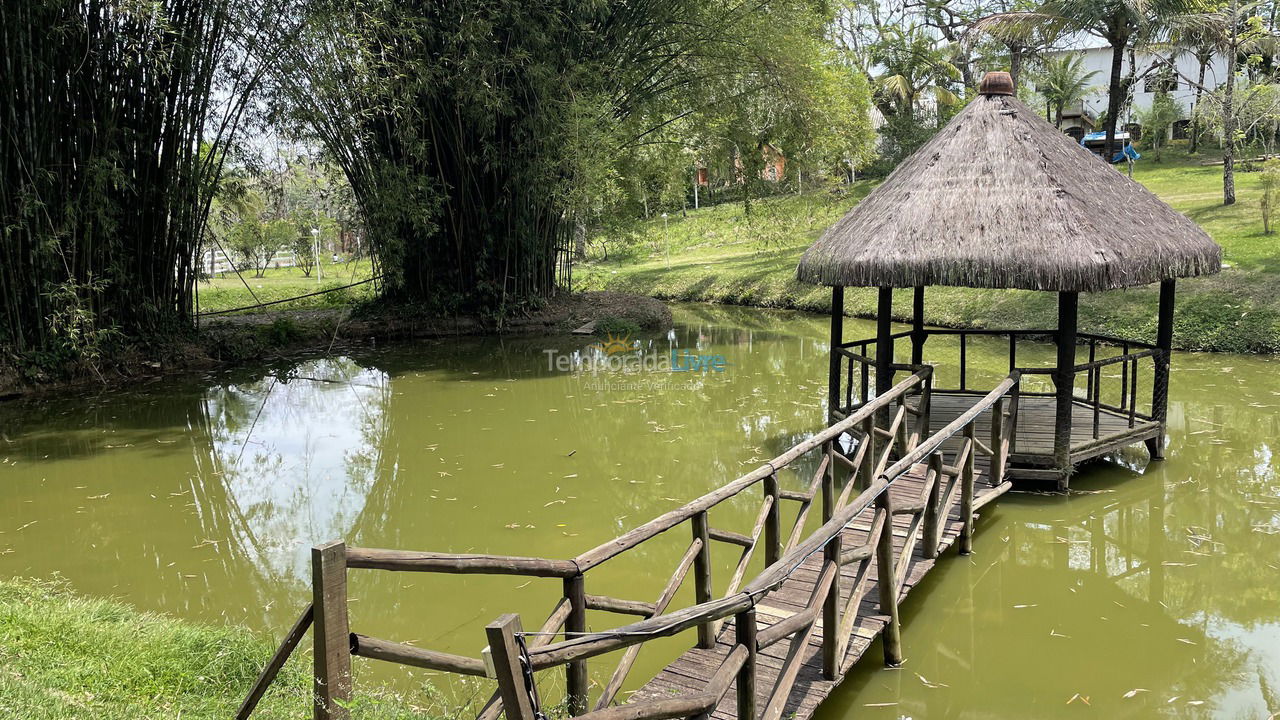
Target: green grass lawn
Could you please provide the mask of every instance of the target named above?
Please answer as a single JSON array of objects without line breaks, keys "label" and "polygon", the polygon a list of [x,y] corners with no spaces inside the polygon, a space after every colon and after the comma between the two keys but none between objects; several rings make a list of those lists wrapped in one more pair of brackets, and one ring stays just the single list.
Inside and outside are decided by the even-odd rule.
[{"label": "green grass lawn", "polygon": [[[144,719],[223,720],[232,716],[274,649],[273,644],[239,629],[196,625],[138,611],[112,600],[80,598],[58,584],[29,580],[0,580],[0,717],[30,720],[140,720]],[[310,654],[295,654],[255,712],[254,719],[310,718]],[[407,698],[379,692],[356,698],[352,716],[366,720],[405,720],[430,717],[417,712]]]},{"label": "green grass lawn", "polygon": [[[344,263],[332,264],[325,262],[322,267],[323,277],[319,279],[314,269],[308,278],[299,268],[291,267],[266,269],[263,277],[255,277],[253,270],[243,271],[239,277],[233,271],[198,282],[199,311],[203,313],[228,310],[291,298],[340,287],[371,278],[373,274],[372,262],[366,259]],[[296,300],[268,307],[269,311],[292,309],[344,306],[370,298],[375,294],[375,282],[360,286]]]},{"label": "green grass lawn", "polygon": [[[662,220],[648,221],[626,237],[596,238],[591,260],[575,269],[575,289],[628,291],[662,298],[829,311],[830,290],[796,282],[793,275],[801,253],[875,185],[864,180],[845,193],[820,192],[776,197],[756,203],[749,216],[739,202],[719,205]],[[1163,163],[1154,163],[1147,154],[1137,165],[1134,177],[1202,226],[1223,246],[1227,268],[1218,276],[1180,281],[1174,341],[1179,348],[1242,352],[1280,352],[1280,236],[1262,234],[1258,173],[1237,172],[1237,205],[1222,207],[1221,167],[1199,165],[1203,158],[1167,150]],[[928,291],[927,322],[960,327],[1052,327],[1056,322],[1056,298],[1050,293],[938,287]],[[1156,288],[1147,287],[1081,296],[1081,330],[1152,340],[1155,332]],[[874,289],[851,289],[846,292],[846,312],[869,317],[876,311]],[[894,300],[897,312],[909,312],[908,290]]]}]

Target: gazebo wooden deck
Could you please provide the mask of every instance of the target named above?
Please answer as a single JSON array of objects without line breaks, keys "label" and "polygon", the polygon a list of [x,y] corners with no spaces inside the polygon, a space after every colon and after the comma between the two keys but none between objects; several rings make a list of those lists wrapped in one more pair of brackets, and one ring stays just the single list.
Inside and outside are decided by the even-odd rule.
[{"label": "gazebo wooden deck", "polygon": [[[970,387],[967,349],[972,336],[1008,338],[1008,372],[1022,378],[1018,430],[1011,456],[1011,478],[1052,481],[1064,490],[1075,465],[1142,441],[1155,459],[1163,456],[1176,278],[1215,273],[1221,266],[1221,249],[1193,222],[1088,153],[1015,100],[1009,78],[991,72],[982,84],[983,100],[960,114],[806,251],[798,267],[798,279],[833,287],[828,414],[836,422],[893,385],[895,374],[925,365],[927,341],[940,335],[958,337],[958,363],[945,364],[928,357],[932,369],[959,369],[956,387],[932,387],[931,427],[939,427],[968,409],[984,390]],[[1057,326],[1049,329],[940,330],[924,327],[925,288],[932,285],[1056,292]],[[1148,285],[1159,283],[1158,321],[1155,343],[1078,332],[1079,294]],[[843,332],[845,286],[878,287],[877,336],[848,342]],[[1019,363],[1019,343],[1031,339],[1051,340],[1058,348],[1052,368]],[[909,332],[892,332],[894,288],[914,289]]]}]

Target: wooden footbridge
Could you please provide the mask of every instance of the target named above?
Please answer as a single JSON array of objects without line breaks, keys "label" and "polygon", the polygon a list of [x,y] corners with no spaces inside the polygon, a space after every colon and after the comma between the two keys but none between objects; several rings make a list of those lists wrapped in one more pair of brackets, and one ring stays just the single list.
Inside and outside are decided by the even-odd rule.
[{"label": "wooden footbridge", "polygon": [[[880,634],[886,662],[894,665],[903,659],[898,604],[953,543],[965,554],[972,545],[976,511],[1011,488],[1004,473],[1016,427],[1019,378],[1015,372],[931,435],[932,367],[898,367],[907,377],[831,426],[742,477],[570,560],[350,548],[337,541],[313,549],[313,599],[262,674],[236,717],[247,719],[281,666],[314,623],[315,718],[346,718],[353,656],[496,680],[497,690],[479,714],[480,720],[533,720],[542,712],[538,672],[564,668],[567,713],[599,720],[649,720],[692,716],[769,720],[809,717]],[[346,573],[360,569],[419,572],[492,574],[560,579],[564,595],[534,632],[526,633],[520,617],[506,614],[486,627],[487,649],[479,659],[434,651],[351,632],[348,622]],[[661,593],[652,602],[588,594],[590,571],[608,562],[618,562],[653,538],[684,526],[691,539]],[[686,632],[696,637],[695,645],[618,705],[639,652],[650,641]],[[752,527],[739,531],[712,524],[713,513],[725,502],[757,487],[762,497]],[[638,616],[640,621],[605,630],[587,630],[588,610]],[[611,653],[619,657],[614,671],[593,692],[586,661]],[[722,548],[736,555],[735,570],[726,580],[712,578],[713,554]],[[673,609],[673,598],[692,575],[695,605]],[[780,475],[804,472],[804,491],[783,490]],[[757,555],[761,555],[764,569],[747,577]],[[979,437],[977,419],[984,418],[987,431]]]}]

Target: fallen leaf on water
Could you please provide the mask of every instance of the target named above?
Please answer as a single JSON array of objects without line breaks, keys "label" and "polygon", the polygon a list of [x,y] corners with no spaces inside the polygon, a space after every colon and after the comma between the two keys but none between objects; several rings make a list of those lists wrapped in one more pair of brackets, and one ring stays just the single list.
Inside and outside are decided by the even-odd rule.
[{"label": "fallen leaf on water", "polygon": [[567,500],[560,499],[558,500],[554,500],[544,504],[544,507],[548,507],[552,505],[559,504],[565,504]]},{"label": "fallen leaf on water", "polygon": [[1022,609],[1026,608],[1037,607],[1039,604],[1020,604],[1012,606],[1015,609]]},{"label": "fallen leaf on water", "polygon": [[1084,696],[1078,693],[1076,693],[1068,700],[1066,704],[1069,705],[1078,699],[1086,705],[1091,705],[1089,698],[1089,696]]},{"label": "fallen leaf on water", "polygon": [[880,703],[866,703],[863,707],[891,707],[899,704],[896,702],[884,702]]},{"label": "fallen leaf on water", "polygon": [[927,687],[931,688],[946,687],[950,686],[944,683],[932,682],[927,679],[922,675],[918,673],[915,674],[921,682]]},{"label": "fallen leaf on water", "polygon": [[563,476],[564,479],[569,479],[578,477],[578,474],[574,473],[575,474],[571,474]]},{"label": "fallen leaf on water", "polygon": [[1123,698],[1133,698],[1138,694],[1144,692],[1149,692],[1146,688],[1134,688],[1123,694]]},{"label": "fallen leaf on water", "polygon": [[1183,638],[1177,638],[1178,641],[1189,645],[1195,645],[1198,644],[1189,639]]}]

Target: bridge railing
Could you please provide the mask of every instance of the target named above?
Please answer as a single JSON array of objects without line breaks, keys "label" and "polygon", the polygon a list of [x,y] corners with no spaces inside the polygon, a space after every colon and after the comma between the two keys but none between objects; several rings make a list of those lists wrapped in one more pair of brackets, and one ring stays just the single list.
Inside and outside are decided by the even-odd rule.
[{"label": "bridge railing", "polygon": [[[926,438],[930,370],[923,367],[857,411],[744,476],[570,560],[351,548],[337,541],[313,548],[313,600],[253,687],[237,717],[245,719],[310,625],[314,623],[315,718],[346,718],[345,703],[351,693],[352,655],[457,674],[495,678],[499,687],[477,716],[483,720],[494,720],[504,709],[509,720],[530,720],[539,702],[534,672],[565,667],[568,713],[604,718],[623,712],[612,707],[645,642],[695,629],[698,647],[713,648],[721,624],[732,619],[743,643],[732,651],[703,693],[666,700],[652,708],[627,705],[632,719],[696,715],[715,705],[736,681],[741,703],[753,703],[756,655],[760,648],[789,639],[793,649],[763,717],[777,720],[794,683],[803,647],[817,631],[823,634],[824,670],[833,678],[846,651],[873,561],[881,578],[889,578],[880,591],[880,608],[894,619],[886,637],[886,656],[900,657],[896,602],[916,545],[923,541],[923,555],[936,557],[948,515],[959,504],[961,549],[971,544],[976,456],[987,452],[993,471],[1003,467],[1016,420],[1018,376],[1007,378],[968,414]],[[482,659],[445,653],[353,633],[348,625],[346,575],[354,569],[448,573],[496,574],[560,579],[564,594],[535,632],[525,632],[518,616],[504,615],[486,628],[488,644]],[[585,573],[685,523],[691,539],[662,591],[652,603],[587,593]],[[805,611],[756,633],[754,601],[790,577],[805,559],[822,552],[824,566]],[[748,534],[712,527],[710,510],[758,485],[763,498]],[[919,500],[895,508],[886,489],[916,463],[929,465]],[[587,659],[622,650],[619,662],[588,713]],[[739,557],[719,598],[713,593],[712,544],[735,546]],[[781,490],[778,475],[811,455],[821,456],[804,492]],[[872,535],[862,547],[842,549],[840,531],[867,510],[874,513]],[[600,632],[587,632],[588,609],[642,617],[639,622]],[[973,417],[993,407],[1002,429],[988,446],[974,435]],[[895,556],[890,520],[896,513],[913,515],[907,547]],[[669,606],[692,574],[695,605],[672,611]],[[856,581],[842,603],[839,568],[856,563]],[[796,517],[784,537],[780,509],[783,500],[797,503]],[[823,525],[806,537],[805,523],[820,498]],[[765,570],[747,582],[747,570],[757,552],[764,554]],[[941,445],[955,436],[960,440],[948,458]],[[913,411],[907,397],[922,398]]]}]

